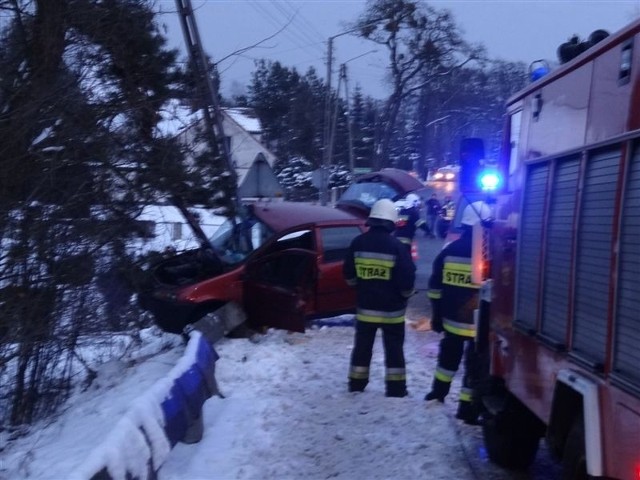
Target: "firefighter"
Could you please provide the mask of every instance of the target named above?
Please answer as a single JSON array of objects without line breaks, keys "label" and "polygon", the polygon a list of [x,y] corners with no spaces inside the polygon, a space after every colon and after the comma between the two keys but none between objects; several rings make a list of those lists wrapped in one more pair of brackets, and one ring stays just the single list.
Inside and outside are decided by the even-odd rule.
[{"label": "firefighter", "polygon": [[455,215],[455,203],[450,196],[446,196],[442,205],[441,210],[441,214],[444,219],[450,222],[452,221]]},{"label": "firefighter", "polygon": [[385,384],[387,397],[403,397],[407,395],[404,351],[405,323],[405,313],[408,299],[414,292],[415,269],[410,253],[393,234],[397,218],[397,213],[394,203],[388,199],[381,199],[374,204],[367,220],[368,231],[354,238],[345,259],[343,270],[345,280],[350,285],[356,287],[357,305],[354,345],[352,352],[348,381],[349,392],[363,392],[369,381],[369,372],[373,347],[377,330],[381,328],[385,359]]},{"label": "firefighter", "polygon": [[412,244],[416,231],[421,228],[424,231],[426,236],[430,236],[431,233],[424,219],[421,218],[420,211],[421,201],[418,195],[411,193],[404,199],[397,203],[399,210],[395,234],[396,238],[405,245],[410,253]]},{"label": "firefighter", "polygon": [[462,231],[460,238],[445,246],[434,260],[428,290],[428,294],[432,307],[432,330],[439,333],[445,332],[440,344],[437,365],[431,390],[425,397],[426,401],[436,400],[442,403],[450,389],[451,383],[463,357],[465,369],[456,417],[470,424],[477,424],[479,411],[473,400],[473,373],[478,361],[475,351],[475,336],[474,311],[479,305],[479,285],[472,283],[471,276],[472,236],[473,224],[490,219],[491,211],[487,204],[480,201],[467,206],[461,219]]},{"label": "firefighter", "polygon": [[450,196],[446,196],[440,210],[439,217],[437,221],[437,227],[436,227],[438,235],[442,238],[446,237],[451,224],[455,216],[455,203]]}]

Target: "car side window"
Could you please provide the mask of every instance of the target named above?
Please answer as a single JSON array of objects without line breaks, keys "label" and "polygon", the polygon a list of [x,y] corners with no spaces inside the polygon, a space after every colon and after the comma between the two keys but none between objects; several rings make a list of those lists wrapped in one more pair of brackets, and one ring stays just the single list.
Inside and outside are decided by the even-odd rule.
[{"label": "car side window", "polygon": [[315,247],[312,232],[311,230],[302,230],[289,233],[278,239],[271,250],[272,252],[296,248],[308,250],[315,250]]},{"label": "car side window", "polygon": [[308,254],[304,254],[297,251],[289,251],[269,257],[259,264],[250,277],[262,283],[293,290],[297,287],[304,285],[306,279],[308,279],[314,257]]},{"label": "car side window", "polygon": [[323,228],[321,228],[321,235],[323,251],[323,263],[327,263],[339,261],[343,261],[353,238],[362,233],[358,227],[352,226]]}]

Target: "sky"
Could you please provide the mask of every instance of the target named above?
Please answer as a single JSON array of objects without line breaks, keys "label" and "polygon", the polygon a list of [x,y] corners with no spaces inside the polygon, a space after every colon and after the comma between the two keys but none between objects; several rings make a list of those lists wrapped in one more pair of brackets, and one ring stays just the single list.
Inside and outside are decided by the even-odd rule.
[{"label": "sky", "polygon": [[[385,78],[386,57],[383,50],[376,45],[348,34],[342,35],[365,9],[367,1],[361,0],[192,0],[202,44],[206,52],[219,66],[222,77],[222,90],[226,95],[238,93],[249,83],[255,60],[263,58],[280,61],[284,65],[304,73],[313,66],[322,79],[327,75],[327,46],[329,37],[334,37],[334,46],[332,85],[338,87],[337,70],[343,62],[348,70],[347,83],[349,93],[359,84],[365,93],[378,98],[385,98],[388,94]],[[433,0],[426,3],[434,7],[450,9],[468,42],[484,44],[491,58],[530,63],[541,58],[555,63],[557,47],[575,34],[585,40],[593,30],[604,29],[612,33],[622,28],[640,15],[640,0]],[[184,41],[174,1],[158,0],[159,22],[166,25],[171,47],[184,49]],[[259,43],[260,45],[238,54],[233,54]],[[341,95],[346,93],[343,83]]]}]

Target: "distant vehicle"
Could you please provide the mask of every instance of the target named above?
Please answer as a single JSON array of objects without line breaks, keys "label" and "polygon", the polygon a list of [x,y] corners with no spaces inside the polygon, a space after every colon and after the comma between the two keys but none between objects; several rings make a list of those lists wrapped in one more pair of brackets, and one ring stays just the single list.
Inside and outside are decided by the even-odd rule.
[{"label": "distant vehicle", "polygon": [[304,332],[307,319],[336,315],[355,311],[355,290],[346,284],[342,276],[343,260],[352,239],[365,230],[364,219],[335,208],[288,202],[258,202],[247,206],[247,213],[233,222],[229,220],[222,224],[206,245],[162,260],[150,268],[145,288],[138,295],[140,306],[153,314],[156,323],[167,332],[182,333],[185,327],[209,315],[217,315],[222,307],[231,302],[244,313],[238,318],[224,319],[226,332],[231,331],[246,319],[247,325],[257,331],[269,327]]},{"label": "distant vehicle", "polygon": [[421,198],[425,198],[425,186],[415,177],[403,170],[392,168],[386,168],[379,171],[369,173],[358,177],[341,196],[336,204],[337,208],[347,211],[359,217],[366,218],[372,205],[379,199],[387,198],[395,202],[403,198],[409,193],[417,193]]},{"label": "distant vehicle", "polygon": [[438,182],[456,182],[458,179],[460,167],[456,165],[449,165],[442,167],[438,168],[434,174],[430,177],[429,181]]}]

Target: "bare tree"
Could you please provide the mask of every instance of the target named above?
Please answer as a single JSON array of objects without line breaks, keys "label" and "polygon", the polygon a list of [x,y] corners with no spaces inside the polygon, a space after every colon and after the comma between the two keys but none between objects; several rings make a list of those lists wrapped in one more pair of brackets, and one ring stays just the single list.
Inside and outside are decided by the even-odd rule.
[{"label": "bare tree", "polygon": [[367,5],[367,9],[354,25],[359,31],[359,35],[385,47],[389,56],[389,79],[392,86],[392,92],[385,105],[381,120],[381,136],[376,152],[374,170],[386,166],[390,155],[390,147],[400,109],[407,98],[417,91],[423,89],[425,85],[451,73],[473,60],[480,60],[484,49],[472,46],[463,40],[453,18],[448,10],[438,10],[417,1],[407,0],[371,0]]}]

